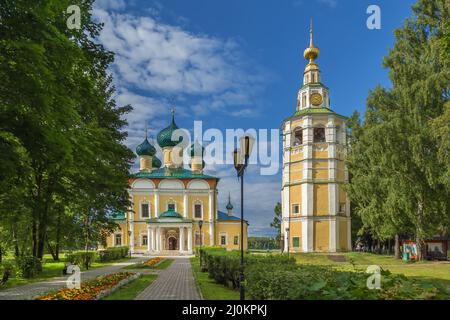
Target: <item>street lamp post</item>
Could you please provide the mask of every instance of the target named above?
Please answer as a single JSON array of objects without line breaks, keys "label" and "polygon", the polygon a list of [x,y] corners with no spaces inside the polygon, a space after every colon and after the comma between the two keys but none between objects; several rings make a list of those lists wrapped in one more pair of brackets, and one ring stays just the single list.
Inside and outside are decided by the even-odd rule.
[{"label": "street lamp post", "polygon": [[241,252],[240,267],[240,300],[245,300],[244,275],[244,225],[244,197],[243,199],[244,191],[244,172],[248,165],[248,160],[252,150],[254,142],[254,138],[248,135],[246,135],[240,139],[240,149],[234,149],[233,156],[234,166],[237,172],[238,179],[240,179],[241,185],[241,225],[240,248]]},{"label": "street lamp post", "polygon": [[200,256],[200,269],[203,270],[202,261],[202,251],[201,253],[202,245],[202,231],[203,221],[201,220],[197,222],[199,223],[198,224],[200,232],[200,248],[199,252]]},{"label": "street lamp post", "polygon": [[129,245],[129,257],[131,260],[131,237],[132,231],[130,230],[128,231],[128,235],[129,239],[128,237]]},{"label": "street lamp post", "polygon": [[290,242],[290,234],[289,236],[290,228],[288,227],[286,228],[287,238],[287,256],[289,260]]}]

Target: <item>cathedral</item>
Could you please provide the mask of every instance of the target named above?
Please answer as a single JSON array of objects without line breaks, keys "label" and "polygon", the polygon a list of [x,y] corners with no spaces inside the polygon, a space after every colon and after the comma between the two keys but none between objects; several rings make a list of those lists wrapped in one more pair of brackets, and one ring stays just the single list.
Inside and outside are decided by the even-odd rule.
[{"label": "cathedral", "polygon": [[295,114],[284,120],[282,124],[283,149],[282,194],[282,222],[281,231],[283,235],[284,252],[333,252],[351,250],[351,230],[350,203],[342,186],[348,179],[348,173],[345,165],[346,149],[346,117],[333,112],[330,107],[330,100],[329,89],[322,83],[321,74],[316,60],[319,55],[319,50],[313,43],[312,23],[310,29],[310,46],[304,50],[304,57],[308,61],[303,74],[303,86],[298,90]]},{"label": "cathedral", "polygon": [[[129,246],[132,253],[139,253],[149,255],[190,255],[195,253],[195,248],[202,246],[221,246],[231,250],[240,248],[240,218],[233,215],[233,207],[229,198],[225,213],[219,210],[217,201],[219,178],[207,175],[203,171],[205,164],[203,160],[204,148],[198,141],[194,142],[187,151],[190,156],[189,170],[184,167],[181,155],[184,150],[180,149],[177,145],[180,141],[173,141],[172,136],[177,127],[172,110],[171,124],[157,134],[157,141],[163,152],[163,162],[156,157],[156,148],[148,141],[147,134],[144,140],[136,149],[136,153],[139,157],[140,171],[132,174],[129,180],[129,193],[132,204],[127,213],[121,213],[114,215],[114,219],[120,227],[107,238],[107,246]],[[244,249],[247,249],[247,221],[244,225]]]}]

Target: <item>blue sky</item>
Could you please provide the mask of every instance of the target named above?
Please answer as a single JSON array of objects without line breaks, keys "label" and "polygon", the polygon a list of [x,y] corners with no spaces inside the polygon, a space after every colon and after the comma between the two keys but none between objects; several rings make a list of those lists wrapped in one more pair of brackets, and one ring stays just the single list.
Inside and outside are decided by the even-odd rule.
[{"label": "blue sky", "polygon": [[[411,15],[412,0],[391,1],[337,0],[244,0],[175,0],[153,1],[97,0],[93,15],[106,25],[99,39],[107,49],[116,52],[116,59],[111,71],[115,77],[118,104],[132,104],[134,111],[127,117],[129,124],[127,145],[134,150],[135,146],[142,141],[145,122],[149,125],[152,137],[168,124],[172,105],[176,106],[176,121],[179,126],[192,129],[194,120],[203,120],[203,129],[216,128],[223,130],[230,128],[279,128],[282,120],[295,111],[296,94],[301,85],[303,70],[306,64],[302,54],[309,41],[309,18],[314,20],[314,42],[321,49],[318,63],[322,73],[322,82],[330,88],[331,104],[334,111],[349,117],[355,109],[363,113],[368,92],[377,85],[389,86],[388,71],[382,68],[382,60],[394,42],[393,30],[402,26],[404,19]],[[246,217],[250,222],[250,234],[268,234],[274,206],[280,199],[281,175],[261,176],[256,165],[250,167],[246,188]],[[238,183],[231,165],[216,165],[206,168],[206,172],[220,177],[219,194],[220,207],[224,209],[230,190],[235,207],[235,212],[239,212]],[[369,30],[366,26],[367,6],[375,4],[381,7],[381,30]]]}]

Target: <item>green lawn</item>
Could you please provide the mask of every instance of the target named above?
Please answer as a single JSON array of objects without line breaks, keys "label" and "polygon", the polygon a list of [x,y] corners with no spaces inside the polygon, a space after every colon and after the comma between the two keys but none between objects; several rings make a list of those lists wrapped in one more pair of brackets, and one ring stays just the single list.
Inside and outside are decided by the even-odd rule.
[{"label": "green lawn", "polygon": [[153,282],[158,276],[154,274],[150,274],[148,275],[144,275],[129,283],[120,288],[116,291],[107,297],[103,298],[103,300],[133,300],[141,292]]},{"label": "green lawn", "polygon": [[169,259],[165,259],[161,262],[158,264],[154,266],[147,266],[141,263],[138,263],[127,266],[122,269],[143,269],[158,270],[162,270],[166,269],[171,265],[174,260],[170,258]]},{"label": "green lawn", "polygon": [[231,289],[218,284],[213,280],[208,277],[208,272],[200,272],[200,265],[198,256],[190,259],[193,272],[198,285],[200,289],[204,299],[209,300],[239,300],[239,291]]},{"label": "green lawn", "polygon": [[[17,276],[12,276],[8,281],[5,286],[1,287],[0,290],[17,286],[45,280],[50,278],[63,276],[62,272],[66,262],[64,254],[60,254],[60,261],[54,261],[50,254],[45,254],[43,260],[43,268],[42,273],[39,274],[37,278],[27,279]],[[116,263],[126,261],[130,259],[128,257],[120,260],[105,262],[93,262],[90,269],[94,269],[97,268],[111,265]],[[8,257],[7,259],[12,259],[12,257]],[[85,270],[82,267],[81,270]]]},{"label": "green lawn", "polygon": [[[304,253],[292,254],[299,264],[328,265],[336,267],[343,270],[366,270],[367,266],[372,265],[376,265],[395,274],[404,274],[405,276],[414,278],[425,281],[437,282],[450,287],[450,262],[437,262],[433,261],[413,262],[406,262],[402,260],[396,259],[393,256],[368,253],[348,252],[346,253],[338,253],[332,255],[342,255],[346,258],[347,262],[337,262],[333,261],[328,258],[329,254],[321,253]],[[355,267],[351,264],[353,263]]]}]

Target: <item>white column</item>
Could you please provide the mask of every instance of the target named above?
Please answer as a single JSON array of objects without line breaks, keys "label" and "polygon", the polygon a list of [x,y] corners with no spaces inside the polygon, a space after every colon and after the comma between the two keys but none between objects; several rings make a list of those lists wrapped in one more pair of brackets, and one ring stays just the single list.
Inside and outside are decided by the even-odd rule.
[{"label": "white column", "polygon": [[155,229],[153,226],[151,229],[151,251],[155,251],[156,250],[155,239]]},{"label": "white column", "polygon": [[188,198],[187,193],[185,190],[183,193],[183,214],[184,218],[187,218],[188,214]]},{"label": "white column", "polygon": [[213,234],[213,196],[213,192],[215,192],[211,190],[209,193],[209,227],[210,239],[209,244],[210,246],[214,245]]},{"label": "white column", "polygon": [[130,244],[129,242],[130,248],[130,252],[133,253],[134,253],[134,245],[135,247],[134,238],[134,222],[132,221],[130,221],[129,225],[129,229],[131,232],[131,233],[129,237]]},{"label": "white column", "polygon": [[188,250],[189,254],[192,254],[192,226],[188,228]]},{"label": "white column", "polygon": [[151,250],[151,245],[152,241],[151,236],[151,228],[152,227],[148,226],[147,233],[147,250],[150,254]]},{"label": "white column", "polygon": [[154,199],[154,216],[156,219],[159,215],[159,194],[157,190],[155,188]]},{"label": "white column", "polygon": [[160,227],[157,227],[156,230],[156,251],[159,252],[160,252],[161,249],[160,244]]},{"label": "white column", "polygon": [[184,227],[179,227],[179,239],[180,237],[179,246],[179,252],[182,253],[184,252]]},{"label": "white column", "polygon": [[329,251],[332,252],[336,252],[338,243],[337,242],[338,240],[337,235],[336,228],[339,224],[339,220],[337,218],[333,218],[329,223]]}]

